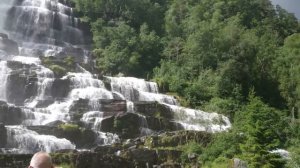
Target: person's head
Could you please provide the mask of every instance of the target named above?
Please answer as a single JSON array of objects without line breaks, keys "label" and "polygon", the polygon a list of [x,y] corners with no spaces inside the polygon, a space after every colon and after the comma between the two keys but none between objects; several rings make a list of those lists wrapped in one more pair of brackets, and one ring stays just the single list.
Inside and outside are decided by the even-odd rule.
[{"label": "person's head", "polygon": [[39,152],[35,154],[34,154],[31,160],[30,165],[28,168],[53,168],[52,162],[51,158],[49,154],[45,152]]}]

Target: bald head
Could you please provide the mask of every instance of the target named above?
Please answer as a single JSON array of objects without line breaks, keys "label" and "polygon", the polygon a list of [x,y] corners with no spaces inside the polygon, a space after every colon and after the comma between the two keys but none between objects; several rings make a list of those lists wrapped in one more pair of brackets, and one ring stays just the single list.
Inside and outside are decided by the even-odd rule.
[{"label": "bald head", "polygon": [[29,168],[33,167],[34,168],[53,168],[52,163],[52,162],[51,158],[49,154],[45,152],[39,152],[35,154],[34,154],[31,160]]}]

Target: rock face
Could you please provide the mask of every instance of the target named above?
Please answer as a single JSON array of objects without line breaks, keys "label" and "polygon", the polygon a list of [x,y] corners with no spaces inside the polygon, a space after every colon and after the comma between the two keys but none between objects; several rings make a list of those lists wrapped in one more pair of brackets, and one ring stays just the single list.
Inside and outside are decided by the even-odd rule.
[{"label": "rock face", "polygon": [[105,119],[101,122],[101,128],[100,130],[104,132],[109,132],[118,134],[121,138],[125,138],[125,139],[129,138],[133,138],[139,136],[140,134],[140,128],[142,124],[141,122],[141,118],[136,114],[132,113],[124,113],[126,114],[115,116],[109,117]]},{"label": "rock face", "polygon": [[122,114],[126,113],[127,109],[126,105],[126,101],[124,100],[105,99],[101,99],[97,100],[97,108],[93,107],[90,103],[90,100],[86,99],[79,99],[75,101],[74,101],[70,108],[70,112],[71,114],[72,120],[77,121],[79,121],[82,117],[83,114],[90,111],[99,111],[103,112],[103,117],[108,117]]},{"label": "rock face", "polygon": [[23,114],[21,109],[17,107],[9,105],[5,102],[4,101],[0,101],[0,123],[2,123],[6,125],[16,125],[21,124],[21,123],[24,119],[25,116]]},{"label": "rock face", "polygon": [[40,134],[47,135],[53,135],[59,138],[65,138],[69,140],[73,143],[79,148],[90,148],[94,146],[95,146],[97,136],[96,133],[91,130],[90,130],[83,128],[77,127],[69,127],[69,129],[67,124],[64,128],[64,124],[59,124],[61,125],[57,127],[45,126],[28,126],[27,128],[36,132]]},{"label": "rock face", "polygon": [[0,148],[4,148],[6,146],[7,140],[7,131],[3,123],[0,123]]},{"label": "rock face", "polygon": [[63,98],[67,97],[69,92],[70,92],[70,79],[66,78],[67,79],[62,79],[56,78],[58,79],[55,79],[52,85],[51,89],[51,93],[52,97],[59,98]]},{"label": "rock face", "polygon": [[[177,132],[174,132],[158,135],[157,136],[165,140],[174,143],[167,143],[154,146],[148,146],[149,141],[152,137],[139,138],[111,146],[99,146],[89,151],[63,150],[51,153],[52,159],[56,166],[65,165],[76,168],[90,168],[107,167],[116,168],[114,167],[131,168],[135,167],[142,168],[150,168],[148,167],[159,168],[165,167],[168,168],[179,168],[188,166],[181,162],[182,152],[175,147],[187,144],[195,138],[198,143],[203,142],[203,145],[207,145],[211,140],[209,133],[193,131],[181,131]],[[0,155],[0,165],[9,168],[26,167],[32,155]],[[197,166],[197,160],[196,163],[189,163],[189,167]],[[162,146],[168,149],[161,149]],[[13,165],[14,162],[18,166]]]},{"label": "rock face", "polygon": [[157,117],[166,118],[170,120],[171,119],[173,119],[174,115],[173,116],[172,110],[164,105],[157,102],[141,101],[137,101],[139,102],[134,102],[134,110],[139,113],[144,114],[142,115],[153,117]]},{"label": "rock face", "polygon": [[7,82],[7,101],[16,105],[23,105],[26,98],[29,98],[37,94],[37,88],[36,86],[37,78],[36,74],[32,71],[35,67],[32,65],[24,64],[20,62],[14,61],[9,61],[8,60],[7,65],[11,70],[12,71],[8,77]]}]

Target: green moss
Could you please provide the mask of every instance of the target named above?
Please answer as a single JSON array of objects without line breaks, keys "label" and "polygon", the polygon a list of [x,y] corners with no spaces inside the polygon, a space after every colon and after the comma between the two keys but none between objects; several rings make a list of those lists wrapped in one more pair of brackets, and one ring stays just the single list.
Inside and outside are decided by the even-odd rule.
[{"label": "green moss", "polygon": [[54,164],[55,165],[57,165],[54,167],[61,168],[59,167],[64,168],[73,168],[74,166],[72,162],[73,153],[51,153],[52,160]]},{"label": "green moss", "polygon": [[75,58],[71,56],[67,56],[63,61],[59,60],[54,57],[40,57],[41,61],[42,59],[42,64],[54,72],[54,73],[57,77],[61,77],[65,75],[66,75],[67,72],[74,72],[76,67],[76,63],[74,59]]},{"label": "green moss", "polygon": [[67,73],[67,69],[59,65],[50,65],[49,68],[50,69],[53,71],[56,76],[63,76]]},{"label": "green moss", "polygon": [[80,127],[78,125],[74,124],[62,124],[58,126],[60,127],[59,128],[63,130],[64,131],[68,132],[72,132],[81,131]]},{"label": "green moss", "polygon": [[65,164],[56,165],[56,168],[73,168],[73,166],[69,164],[67,164],[63,163]]}]

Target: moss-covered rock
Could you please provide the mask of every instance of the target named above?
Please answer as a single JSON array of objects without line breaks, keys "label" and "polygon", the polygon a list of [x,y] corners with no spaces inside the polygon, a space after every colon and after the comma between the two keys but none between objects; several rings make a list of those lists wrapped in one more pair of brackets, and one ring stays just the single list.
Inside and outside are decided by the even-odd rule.
[{"label": "moss-covered rock", "polygon": [[32,156],[32,154],[0,154],[0,167],[3,168],[17,168],[28,167],[29,164]]},{"label": "moss-covered rock", "polygon": [[101,131],[115,133],[119,135],[120,137],[125,139],[138,137],[140,135],[140,131],[141,123],[139,115],[132,113],[124,113],[124,114],[116,116],[109,117],[105,119],[101,122]]},{"label": "moss-covered rock", "polygon": [[146,137],[145,142],[145,146],[149,147],[150,148],[158,148],[162,147],[163,148],[172,147],[176,147],[184,145],[192,141],[193,141],[202,145],[205,146],[210,143],[212,139],[212,135],[211,133],[195,131],[176,131],[172,132],[169,132],[154,136],[150,136]]},{"label": "moss-covered rock", "polygon": [[97,136],[95,132],[89,129],[83,128],[75,124],[69,124],[65,123],[58,126],[59,127],[43,126],[28,126],[27,128],[36,132],[40,134],[49,135],[53,135],[59,138],[65,138],[69,140],[76,145],[77,148],[90,148],[96,145],[95,144],[95,143]]}]

